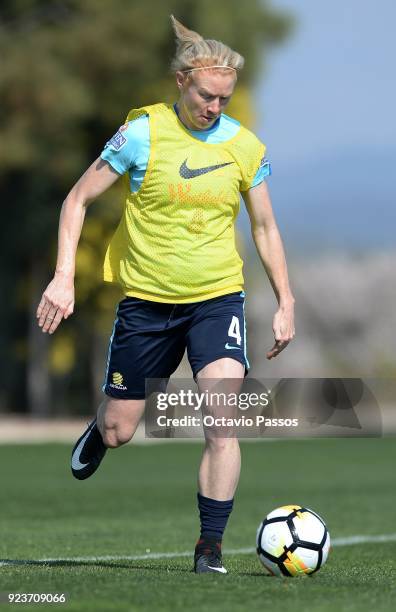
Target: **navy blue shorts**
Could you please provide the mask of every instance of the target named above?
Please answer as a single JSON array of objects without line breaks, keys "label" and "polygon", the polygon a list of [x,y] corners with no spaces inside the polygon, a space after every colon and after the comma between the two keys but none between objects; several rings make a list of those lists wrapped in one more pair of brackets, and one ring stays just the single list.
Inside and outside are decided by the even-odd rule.
[{"label": "navy blue shorts", "polygon": [[124,399],[143,399],[145,395],[145,380],[151,378],[169,378],[179,366],[186,348],[194,378],[201,369],[213,361],[225,357],[230,357],[242,363],[245,367],[245,376],[249,368],[246,352],[246,331],[244,307],[244,292],[238,292],[194,303],[182,304],[166,304],[130,297],[123,299],[119,304],[108,351],[107,365],[103,390],[108,396]]}]

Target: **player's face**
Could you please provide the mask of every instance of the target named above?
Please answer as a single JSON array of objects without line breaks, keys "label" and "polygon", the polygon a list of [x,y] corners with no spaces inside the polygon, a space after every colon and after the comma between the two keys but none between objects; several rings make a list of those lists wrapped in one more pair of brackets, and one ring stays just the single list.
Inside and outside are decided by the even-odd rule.
[{"label": "player's face", "polygon": [[189,129],[198,130],[209,129],[224,110],[232,95],[236,82],[236,77],[234,71],[228,71],[226,73],[216,70],[201,71],[191,72],[189,76],[181,72],[176,73],[177,84],[180,91],[180,97],[178,103],[178,108],[181,120]]}]

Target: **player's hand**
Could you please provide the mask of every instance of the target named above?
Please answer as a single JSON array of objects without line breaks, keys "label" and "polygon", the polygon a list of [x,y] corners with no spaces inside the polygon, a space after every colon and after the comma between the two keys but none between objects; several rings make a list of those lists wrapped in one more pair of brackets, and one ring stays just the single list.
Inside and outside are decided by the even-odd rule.
[{"label": "player's hand", "polygon": [[51,334],[56,330],[63,318],[66,319],[73,313],[74,307],[74,284],[73,279],[63,276],[59,274],[55,274],[54,278],[49,284],[43,294],[37,310],[38,325],[41,327],[43,332]]},{"label": "player's hand", "polygon": [[275,314],[273,320],[273,328],[275,343],[266,356],[269,360],[277,356],[280,352],[284,350],[289,343],[294,337],[295,333],[294,320],[294,301],[287,305],[279,307],[278,311]]}]

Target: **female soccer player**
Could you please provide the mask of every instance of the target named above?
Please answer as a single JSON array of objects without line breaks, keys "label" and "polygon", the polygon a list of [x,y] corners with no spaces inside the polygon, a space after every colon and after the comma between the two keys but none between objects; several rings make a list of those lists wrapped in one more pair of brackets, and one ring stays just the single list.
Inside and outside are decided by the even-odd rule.
[{"label": "female soccer player", "polygon": [[[234,227],[241,192],[249,213],[254,241],[279,305],[273,321],[275,343],[266,356],[271,359],[279,354],[294,336],[294,300],[290,289],[282,243],[273,215],[265,179],[270,171],[265,155],[265,147],[253,134],[223,112],[233,93],[244,58],[221,42],[203,39],[198,33],[188,30],[172,16],[177,48],[172,65],[179,91],[179,100],[175,105],[157,104],[131,111],[125,123],[106,145],[101,155],[87,170],[68,194],[61,211],[57,262],[54,277],[43,294],[36,314],[42,331],[52,334],[61,322],[73,313],[75,255],[87,206],[122,176],[125,183],[125,201],[122,219],[107,250],[104,267],[104,280],[119,283],[126,296],[119,304],[108,353],[104,387],[105,397],[94,420],[75,445],[72,455],[72,472],[77,479],[86,479],[94,473],[108,448],[115,448],[129,441],[134,434],[145,408],[145,378],[168,379],[178,366],[186,348],[194,377],[200,390],[205,390],[211,379],[243,380],[249,366],[246,355],[242,262],[236,250]],[[201,534],[195,549],[194,568],[197,573],[216,572],[227,573],[222,564],[221,543],[240,473],[240,452],[237,438],[207,436],[198,476],[198,504],[201,522]]]}]

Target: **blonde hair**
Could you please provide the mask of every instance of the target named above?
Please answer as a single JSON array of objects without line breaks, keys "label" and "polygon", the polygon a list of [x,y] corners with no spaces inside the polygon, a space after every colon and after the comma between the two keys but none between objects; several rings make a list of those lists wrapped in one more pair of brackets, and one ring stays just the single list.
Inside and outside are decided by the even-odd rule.
[{"label": "blonde hair", "polygon": [[219,41],[210,39],[205,39],[198,33],[185,27],[172,15],[170,16],[176,39],[176,53],[174,58],[171,63],[171,69],[173,72],[180,71],[187,72],[199,69],[214,68],[229,72],[231,68],[235,74],[244,67],[244,58],[238,53],[226,45]]}]

